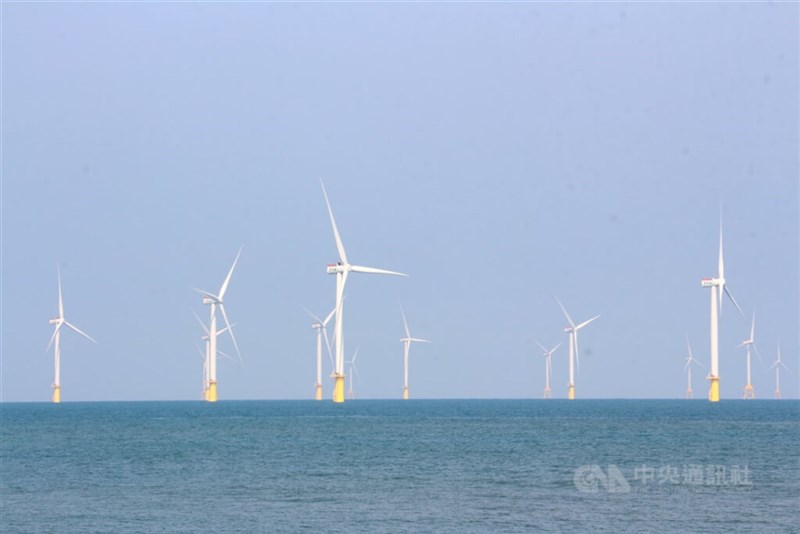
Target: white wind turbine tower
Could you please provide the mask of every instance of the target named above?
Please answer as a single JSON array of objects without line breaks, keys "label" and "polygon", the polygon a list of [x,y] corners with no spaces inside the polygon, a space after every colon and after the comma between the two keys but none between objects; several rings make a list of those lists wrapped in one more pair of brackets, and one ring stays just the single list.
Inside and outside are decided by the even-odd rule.
[{"label": "white wind turbine tower", "polygon": [[58,317],[51,319],[48,324],[55,325],[55,329],[45,352],[49,349],[51,345],[54,345],[54,365],[55,367],[54,376],[52,403],[61,403],[60,380],[60,332],[63,325],[65,325],[74,331],[95,343],[95,340],[72,324],[65,319],[61,285],[60,270],[58,268],[58,291],[59,295],[58,313]]},{"label": "white wind turbine tower", "polygon": [[575,367],[579,367],[578,335],[578,331],[601,316],[597,315],[577,325],[573,322],[560,300],[556,298],[569,324],[564,330],[569,333],[569,375],[568,400],[575,400],[574,373]]},{"label": "white wind turbine tower", "polygon": [[[209,385],[209,373],[210,335],[208,329],[196,313],[192,310],[193,313],[204,332],[204,335],[200,338],[204,343],[205,348],[204,352],[197,348],[203,359],[203,398],[205,401]],[[236,323],[217,331],[217,336],[230,330],[232,334],[232,327],[236,325]],[[233,358],[224,352],[218,349],[216,353],[230,360],[234,361]]]},{"label": "white wind turbine tower", "polygon": [[541,349],[545,358],[546,372],[546,383],[543,395],[543,399],[552,399],[552,393],[550,387],[550,383],[552,371],[552,366],[551,357],[554,352],[560,347],[561,343],[558,344],[549,350],[542,345],[538,340],[534,340]]},{"label": "white wind turbine tower", "polygon": [[694,360],[689,340],[687,335],[687,342],[688,356],[685,358],[686,362],[684,369],[685,372],[687,372],[687,389],[685,397],[687,399],[692,399],[693,397],[692,381],[691,376],[691,365],[694,364],[702,366],[695,358]]},{"label": "white wind turbine tower", "polygon": [[312,324],[312,328],[316,330],[316,373],[315,400],[322,400],[322,338],[324,337],[329,356],[332,352],[326,330],[327,325],[336,312],[336,307],[328,314],[324,320],[320,319],[308,310],[304,308],[307,314],[311,316],[316,321]]},{"label": "white wind turbine tower", "polygon": [[707,378],[710,382],[710,387],[708,397],[709,401],[714,402],[718,402],[720,398],[719,389],[719,363],[718,340],[718,311],[721,313],[723,293],[727,295],[743,316],[743,312],[726,285],[724,274],[723,245],[722,238],[722,224],[720,220],[720,234],[718,268],[718,274],[717,278],[707,278],[701,280],[701,286],[711,288],[710,336],[710,371]]},{"label": "white wind turbine tower", "polygon": [[747,380],[743,396],[744,399],[755,399],[754,390],[751,381],[751,347],[754,349],[757,356],[763,365],[763,361],[755,344],[754,339],[754,327],[755,313],[754,311],[751,326],[750,337],[742,342],[738,347],[746,347],[746,358]]},{"label": "white wind turbine tower", "polygon": [[336,274],[336,299],[335,303],[336,315],[334,330],[334,348],[335,362],[333,375],[334,381],[333,402],[338,403],[344,402],[345,398],[344,383],[345,379],[344,366],[343,323],[343,294],[349,272],[409,276],[402,273],[386,270],[349,264],[324,186],[320,181],[322,187],[333,231],[339,258],[338,263],[327,265],[327,274]]},{"label": "white wind turbine tower", "polygon": [[409,396],[408,385],[408,361],[410,346],[412,342],[417,342],[430,343],[430,341],[424,339],[411,337],[404,312],[401,306],[401,314],[403,318],[405,333],[405,337],[399,340],[404,344],[404,379],[403,394],[402,396],[403,400],[408,400]]},{"label": "white wind turbine tower", "polygon": [[355,366],[355,361],[357,357],[359,351],[359,347],[357,347],[352,359],[348,362],[350,366],[350,376],[348,396],[350,399],[354,399],[353,382],[354,378],[354,374],[358,374],[358,370],[356,364]]},{"label": "white wind turbine tower", "polygon": [[778,342],[777,351],[777,359],[773,363],[768,369],[769,370],[775,367],[776,375],[776,387],[774,395],[776,400],[782,398],[780,387],[780,375],[779,377],[780,368],[782,367],[791,374],[791,372],[787,366],[781,361],[780,345]]},{"label": "white wind turbine tower", "polygon": [[203,295],[203,303],[210,306],[209,338],[208,353],[208,386],[205,393],[205,400],[209,402],[215,402],[218,400],[217,386],[217,336],[220,332],[216,328],[217,320],[217,308],[219,308],[231,337],[238,356],[241,363],[241,356],[229,321],[224,306],[224,297],[231,279],[232,275],[242,251],[241,247],[217,295],[206,291],[194,288],[196,291]]}]

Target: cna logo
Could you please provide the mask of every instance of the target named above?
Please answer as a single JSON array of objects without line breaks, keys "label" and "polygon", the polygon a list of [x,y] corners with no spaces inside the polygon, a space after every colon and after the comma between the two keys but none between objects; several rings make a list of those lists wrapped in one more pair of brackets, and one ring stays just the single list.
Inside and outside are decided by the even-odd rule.
[{"label": "cna logo", "polygon": [[574,474],[574,485],[580,491],[586,493],[597,493],[601,491],[607,493],[630,493],[631,488],[627,480],[616,465],[609,464],[606,472],[598,465],[584,465],[577,468]]}]

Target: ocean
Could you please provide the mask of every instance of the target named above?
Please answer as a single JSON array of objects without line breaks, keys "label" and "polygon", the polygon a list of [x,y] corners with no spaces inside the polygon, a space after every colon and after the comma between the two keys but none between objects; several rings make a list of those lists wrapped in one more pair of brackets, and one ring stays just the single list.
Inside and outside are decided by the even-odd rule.
[{"label": "ocean", "polygon": [[800,524],[800,401],[672,400],[351,400],[340,406],[327,401],[113,402],[83,403],[3,403],[0,408],[0,531],[4,533],[173,532],[496,532],[723,532],[799,532]]}]

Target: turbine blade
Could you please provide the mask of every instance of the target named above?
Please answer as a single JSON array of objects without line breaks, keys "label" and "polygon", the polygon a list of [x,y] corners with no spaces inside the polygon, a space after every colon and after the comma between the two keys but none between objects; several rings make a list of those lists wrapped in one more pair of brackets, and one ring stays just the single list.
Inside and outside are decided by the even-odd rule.
[{"label": "turbine blade", "polygon": [[239,359],[241,365],[243,365],[240,352],[234,335],[223,304],[219,304],[219,309],[220,309],[227,327],[229,329],[231,337]]},{"label": "turbine blade", "polygon": [[536,339],[534,339],[534,341],[546,355],[547,351],[548,352],[546,348]]},{"label": "turbine blade", "polygon": [[403,308],[401,307],[401,313],[403,320],[406,337],[409,338],[411,337],[410,334]]},{"label": "turbine blade", "polygon": [[751,325],[751,329],[750,338],[749,338],[751,342],[754,342],[754,327],[755,315],[755,311],[753,311],[752,321]]},{"label": "turbine blade", "polygon": [[347,265],[348,263],[344,247],[333,215],[331,206],[322,180],[320,180],[328,211],[335,238],[337,248],[340,260],[343,264]]},{"label": "turbine blade", "polygon": [[309,310],[305,307],[301,306],[304,311],[318,323],[323,326],[323,321],[321,320]]},{"label": "turbine blade", "polygon": [[[737,302],[732,295],[727,286],[726,284],[724,287],[724,291],[727,296],[728,296],[742,316],[744,316],[744,314],[741,308]],[[720,297],[721,299],[721,294]],[[721,303],[720,306],[721,308]]]},{"label": "turbine blade", "polygon": [[200,318],[196,313],[194,310],[191,310],[193,314],[202,328],[206,335],[210,335],[209,331],[208,329]]},{"label": "turbine blade", "polygon": [[560,342],[554,347],[548,351],[548,357],[549,357],[563,344]]},{"label": "turbine blade", "polygon": [[764,364],[765,365],[763,360],[761,356],[755,343],[753,341],[752,345],[755,353],[759,360],[763,367]]},{"label": "turbine blade", "polygon": [[60,271],[60,267],[57,267],[58,276],[59,310],[59,318],[64,319],[64,313],[62,293],[61,282]]},{"label": "turbine blade", "polygon": [[243,247],[240,248],[234,261],[220,289],[218,299],[222,302],[224,295],[227,290],[229,283],[242,251]]},{"label": "turbine blade", "polygon": [[399,276],[408,277],[408,274],[382,269],[361,266],[354,265],[350,267],[350,271],[371,274],[380,274],[395,275]]},{"label": "turbine blade", "polygon": [[590,323],[600,317],[600,315],[596,315],[596,316],[582,323],[575,327],[576,330],[578,330],[582,328]]},{"label": "turbine blade", "polygon": [[719,246],[718,269],[718,278],[724,279],[724,269],[723,248],[722,225],[722,219],[720,213],[720,233]]},{"label": "turbine blade", "polygon": [[212,299],[216,301],[219,301],[219,297],[207,291],[199,289],[195,287],[192,287],[193,290],[201,294],[202,295]]},{"label": "turbine blade", "polygon": [[[322,326],[325,327],[335,314],[336,310],[335,306],[327,316],[323,322],[322,320]],[[344,301],[344,296],[343,299]]]},{"label": "turbine blade", "polygon": [[418,338],[410,338],[409,337],[410,341],[416,342],[431,343],[431,341],[429,340]]},{"label": "turbine blade", "polygon": [[576,367],[576,372],[579,372],[579,359],[578,338],[578,332],[575,328],[573,341],[575,349]]},{"label": "turbine blade", "polygon": [[229,355],[222,351],[218,349],[217,352],[219,354],[228,359],[232,361],[237,361]]},{"label": "turbine blade", "polygon": [[574,323],[568,314],[565,308],[557,296],[556,299],[571,327],[575,328],[575,324]]},{"label": "turbine blade", "polygon": [[65,320],[63,324],[65,324],[70,328],[76,332],[82,335],[96,344],[98,343],[92,338],[92,337],[85,333],[80,330],[76,327],[70,323],[66,321]]},{"label": "turbine blade", "polygon": [[62,323],[59,323],[54,330],[53,334],[50,339],[50,341],[47,346],[44,352],[48,352],[53,343],[54,340],[57,334],[61,327]]}]

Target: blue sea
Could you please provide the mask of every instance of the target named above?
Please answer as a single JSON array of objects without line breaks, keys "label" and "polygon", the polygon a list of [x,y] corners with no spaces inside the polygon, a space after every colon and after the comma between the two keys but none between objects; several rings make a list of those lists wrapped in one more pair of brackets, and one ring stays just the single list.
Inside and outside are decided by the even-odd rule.
[{"label": "blue sea", "polygon": [[338,406],[328,401],[116,402],[82,403],[5,403],[0,406],[0,529],[3,533],[172,532],[485,532],[724,532],[799,532],[800,523],[800,401],[725,401],[713,405],[705,401],[637,400],[420,400],[402,401],[354,400]]}]

